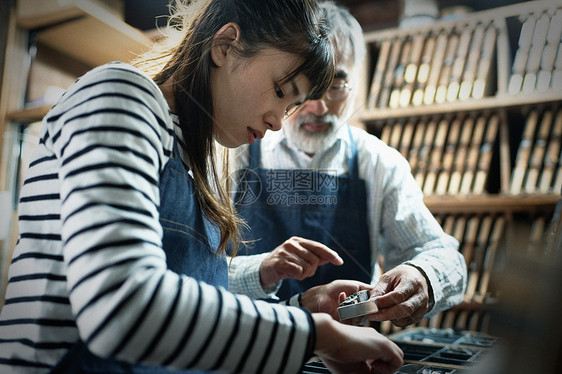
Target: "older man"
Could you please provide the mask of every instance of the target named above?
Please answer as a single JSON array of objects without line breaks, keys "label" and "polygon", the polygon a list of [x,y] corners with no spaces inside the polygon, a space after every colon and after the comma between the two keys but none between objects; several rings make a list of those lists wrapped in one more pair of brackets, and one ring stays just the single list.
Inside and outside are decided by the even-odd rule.
[{"label": "older man", "polygon": [[[356,19],[343,7],[327,0],[323,5],[337,51],[337,66],[332,86],[322,99],[304,103],[296,112],[287,118],[282,131],[268,134],[265,138],[242,150],[235,159],[238,169],[235,201],[238,211],[246,220],[249,226],[245,236],[250,242],[232,262],[229,288],[261,298],[289,298],[317,285],[328,283],[335,279],[352,279],[373,284],[379,311],[369,317],[374,321],[391,320],[396,326],[405,326],[461,303],[466,284],[466,266],[455,239],[445,233],[423,202],[422,192],[412,176],[408,163],[400,154],[369,133],[347,124],[347,120],[359,108],[354,104],[365,47],[362,30]],[[384,274],[377,269],[379,254],[384,260]]]}]

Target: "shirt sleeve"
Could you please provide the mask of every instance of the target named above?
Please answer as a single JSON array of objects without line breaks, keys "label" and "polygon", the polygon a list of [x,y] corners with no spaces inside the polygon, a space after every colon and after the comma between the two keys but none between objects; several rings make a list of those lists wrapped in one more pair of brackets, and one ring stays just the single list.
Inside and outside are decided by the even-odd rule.
[{"label": "shirt sleeve", "polygon": [[445,233],[423,201],[423,194],[410,172],[402,174],[402,178],[398,178],[385,195],[383,206],[383,228],[388,245],[382,249],[386,265],[391,268],[403,263],[411,264],[421,269],[428,280],[434,299],[434,306],[425,317],[430,317],[461,302],[466,288],[467,272],[464,258],[458,250],[459,243],[456,239]]},{"label": "shirt sleeve", "polygon": [[283,305],[287,305],[300,307],[304,307],[302,304],[302,293],[298,293],[290,297],[289,299],[280,301],[279,304]]},{"label": "shirt sleeve", "polygon": [[277,300],[276,292],[278,291],[282,283],[282,280],[269,287],[265,288],[261,285],[259,272],[261,263],[268,255],[268,253],[253,255],[238,255],[229,259],[229,291],[244,294],[255,299],[268,299]]},{"label": "shirt sleeve", "polygon": [[368,179],[372,212],[376,216],[371,218],[372,231],[383,257],[385,271],[401,264],[410,264],[420,269],[428,281],[434,304],[426,316],[430,317],[461,302],[466,288],[467,272],[464,256],[458,251],[459,243],[455,238],[445,233],[423,201],[423,193],[413,177],[407,162],[398,152],[376,139],[369,149],[378,151],[369,153],[371,173]]},{"label": "shirt sleeve", "polygon": [[309,313],[301,309],[262,302],[196,281],[188,276],[175,273],[167,269],[161,241],[162,230],[158,220],[159,190],[159,176],[166,158],[164,145],[171,132],[165,121],[167,107],[157,87],[139,72],[113,65],[96,71],[82,78],[64,97],[49,117],[49,134],[44,140],[53,151],[60,163],[62,241],[70,301],[81,338],[92,352],[102,357],[113,357],[126,362],[155,364],[175,368],[194,368],[232,372],[297,372],[314,347],[311,338],[314,334]]}]

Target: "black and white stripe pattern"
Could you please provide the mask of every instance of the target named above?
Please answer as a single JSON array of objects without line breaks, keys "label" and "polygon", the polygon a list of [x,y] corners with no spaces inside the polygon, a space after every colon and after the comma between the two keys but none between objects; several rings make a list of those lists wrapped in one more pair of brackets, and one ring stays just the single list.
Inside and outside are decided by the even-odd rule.
[{"label": "black and white stripe pattern", "polygon": [[167,270],[161,243],[162,229],[158,221],[159,193],[159,176],[172,151],[174,125],[163,95],[152,81],[134,68],[121,63],[112,63],[95,69],[77,81],[45,118],[39,146],[28,171],[19,206],[21,235],[13,256],[5,302],[0,318],[0,373],[47,373],[80,337],[92,352],[104,357],[113,356],[124,361],[160,364],[175,368],[192,367],[240,372],[297,372],[310,351],[314,333],[310,315],[301,309],[269,304],[233,294]]}]

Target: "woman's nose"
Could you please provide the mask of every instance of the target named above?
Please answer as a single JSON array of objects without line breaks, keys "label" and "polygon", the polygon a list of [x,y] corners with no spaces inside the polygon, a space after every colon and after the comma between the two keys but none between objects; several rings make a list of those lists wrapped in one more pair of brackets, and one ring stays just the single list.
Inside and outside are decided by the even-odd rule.
[{"label": "woman's nose", "polygon": [[270,119],[268,122],[271,131],[277,131],[281,129],[283,121],[281,120],[284,118],[278,118],[276,115],[275,117]]}]

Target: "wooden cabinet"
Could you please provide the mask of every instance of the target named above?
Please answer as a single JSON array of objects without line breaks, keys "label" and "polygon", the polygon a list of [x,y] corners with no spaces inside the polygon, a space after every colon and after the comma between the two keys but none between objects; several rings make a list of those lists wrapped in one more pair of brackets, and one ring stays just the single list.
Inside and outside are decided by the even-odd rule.
[{"label": "wooden cabinet", "polygon": [[35,133],[36,123],[42,119],[63,90],[67,88],[77,77],[94,67],[112,61],[129,61],[150,47],[153,41],[144,33],[123,22],[122,1],[104,0],[19,0],[8,2],[9,11],[4,69],[0,98],[0,132],[3,136],[0,145],[0,191],[8,192],[12,197],[6,206],[2,206],[1,219],[10,226],[8,235],[0,239],[2,246],[0,261],[0,291],[4,289],[11,254],[16,238],[15,212],[21,177],[26,166],[26,158],[32,150],[37,140]]},{"label": "wooden cabinet", "polygon": [[496,296],[490,279],[497,264],[494,260],[500,252],[517,251],[549,261],[562,252],[550,238],[561,228],[555,210],[562,196],[562,164],[560,160],[562,137],[562,1],[530,1],[471,14],[464,18],[415,29],[391,29],[367,33],[366,38],[369,59],[365,75],[365,106],[360,115],[360,121],[367,130],[398,150],[408,159],[414,176],[424,193],[426,203],[447,231],[458,239],[468,267],[469,281],[464,303],[454,310],[423,323],[436,327],[454,327],[481,330],[487,329],[485,311]]},{"label": "wooden cabinet", "polygon": [[[58,70],[67,70],[65,66],[78,62],[87,68],[91,68],[112,61],[129,61],[150,47],[152,42],[148,36],[124,22],[117,12],[98,0],[19,0],[15,14],[17,26],[28,31],[28,36],[37,46],[49,48],[59,54],[57,64],[54,68]],[[8,118],[19,121],[41,119],[50,106],[24,106],[8,113]]]}]

